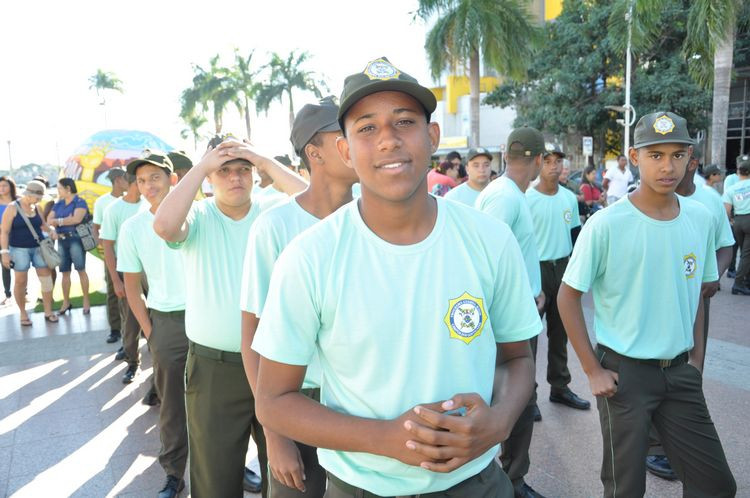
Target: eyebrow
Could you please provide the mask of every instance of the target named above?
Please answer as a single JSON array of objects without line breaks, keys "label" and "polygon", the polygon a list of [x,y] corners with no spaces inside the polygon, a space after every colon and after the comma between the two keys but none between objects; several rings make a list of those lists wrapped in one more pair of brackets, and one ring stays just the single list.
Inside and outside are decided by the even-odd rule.
[{"label": "eyebrow", "polygon": [[[397,114],[412,113],[417,114],[418,112],[417,110],[412,108],[406,107],[400,107],[402,108],[397,108],[393,110],[392,114],[399,115]],[[359,117],[355,119],[354,124],[362,120],[370,119],[375,117],[375,113],[369,113]]]}]

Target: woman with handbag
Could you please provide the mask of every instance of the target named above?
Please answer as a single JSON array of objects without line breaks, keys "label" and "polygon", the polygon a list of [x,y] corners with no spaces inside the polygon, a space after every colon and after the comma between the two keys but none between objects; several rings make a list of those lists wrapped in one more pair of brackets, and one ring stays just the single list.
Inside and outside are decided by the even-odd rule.
[{"label": "woman with handbag", "polygon": [[[8,205],[4,211],[0,225],[0,252],[3,267],[14,269],[14,296],[20,311],[20,322],[23,327],[32,325],[26,309],[26,291],[29,267],[33,264],[41,284],[45,321],[57,323],[58,319],[52,310],[52,294],[53,286],[49,267],[43,256],[41,244],[45,244],[45,252],[54,251],[54,247],[50,247],[41,235],[44,230],[50,232],[52,239],[56,238],[55,232],[49,228],[37,210],[37,205],[45,194],[45,185],[32,179],[28,184],[22,196],[16,201]],[[52,253],[46,256],[54,259]]]},{"label": "woman with handbag", "polygon": [[[7,206],[17,199],[15,181],[10,176],[0,176],[0,220]],[[4,305],[9,301],[12,296],[11,289],[11,269],[3,266],[2,269],[2,278],[4,294],[4,298],[0,303],[0,305]]]},{"label": "woman with handbag", "polygon": [[57,244],[61,257],[59,269],[62,276],[62,285],[63,301],[59,311],[60,315],[64,314],[72,308],[70,301],[71,275],[71,269],[73,265],[78,273],[83,296],[83,314],[88,314],[90,310],[89,289],[89,279],[85,269],[86,253],[76,227],[84,222],[88,216],[88,207],[85,201],[77,195],[77,188],[74,180],[67,178],[62,178],[57,181],[58,200],[52,207],[47,219],[47,224],[55,228],[58,236]]}]

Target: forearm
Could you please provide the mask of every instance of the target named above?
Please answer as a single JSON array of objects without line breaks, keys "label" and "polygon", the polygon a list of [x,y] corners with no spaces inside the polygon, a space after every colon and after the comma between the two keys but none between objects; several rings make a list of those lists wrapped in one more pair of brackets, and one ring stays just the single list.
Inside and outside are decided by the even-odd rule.
[{"label": "forearm", "polygon": [[527,346],[527,355],[504,361],[500,359],[495,371],[493,390],[493,397],[491,406],[501,429],[498,434],[498,442],[506,441],[519,416],[527,405],[532,395],[534,388],[535,368],[530,346]]},{"label": "forearm", "polygon": [[702,371],[705,357],[704,336],[705,332],[704,327],[704,299],[702,295],[699,300],[693,331],[693,337],[694,343],[693,348],[689,353],[689,361],[696,366]]},{"label": "forearm", "polygon": [[724,274],[729,267],[731,263],[733,253],[733,249],[732,245],[727,247],[723,247],[717,250],[716,252],[718,271],[720,277]]},{"label": "forearm", "polygon": [[0,231],[0,249],[5,249],[5,250],[9,249],[9,236],[8,232],[4,229],[3,229],[1,230]]},{"label": "forearm", "polygon": [[185,239],[187,232],[185,222],[196,195],[206,175],[199,162],[195,167],[191,168],[185,176],[169,193],[164,199],[155,213],[153,226],[155,231],[160,237],[169,242],[179,242]]},{"label": "forearm", "polygon": [[99,235],[100,225],[96,224],[92,224],[93,230],[93,234],[96,244],[99,245],[101,241]]},{"label": "forearm", "polygon": [[241,328],[241,352],[244,369],[253,394],[257,393],[257,380],[260,356],[251,347],[254,336],[258,326],[259,320],[254,314],[248,312],[242,311]]},{"label": "forearm", "polygon": [[274,187],[278,190],[290,195],[300,192],[306,189],[308,184],[303,178],[289,169],[272,159],[265,158],[262,166],[265,172],[269,174],[273,180]]},{"label": "forearm", "polygon": [[102,244],[104,252],[104,256],[105,264],[109,273],[110,277],[113,282],[120,282],[120,278],[117,272],[116,267],[116,258],[114,250],[114,241],[108,240],[104,239],[106,240],[102,240]]},{"label": "forearm", "polygon": [[146,338],[150,337],[152,329],[151,322],[148,312],[147,306],[142,292],[141,277],[141,273],[124,273],[124,285],[128,304],[137,320]]},{"label": "forearm", "polygon": [[569,340],[577,355],[585,373],[589,375],[598,368],[600,367],[589,338],[586,326],[581,303],[581,293],[564,284],[562,284],[558,293],[557,301],[559,313]]}]

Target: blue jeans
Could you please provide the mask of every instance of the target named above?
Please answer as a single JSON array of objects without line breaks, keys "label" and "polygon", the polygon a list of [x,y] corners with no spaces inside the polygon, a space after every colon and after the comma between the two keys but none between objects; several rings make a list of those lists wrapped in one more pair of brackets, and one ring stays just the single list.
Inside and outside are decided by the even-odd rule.
[{"label": "blue jeans", "polygon": [[10,255],[14,270],[20,272],[25,272],[29,270],[32,263],[35,268],[48,268],[41,254],[39,246],[28,248],[14,247],[10,245]]},{"label": "blue jeans", "polygon": [[71,266],[74,265],[77,271],[81,271],[85,270],[85,261],[86,253],[83,248],[80,238],[76,235],[68,235],[64,238],[59,238],[57,242],[58,250],[61,255],[61,262],[59,266],[59,272],[71,272]]}]

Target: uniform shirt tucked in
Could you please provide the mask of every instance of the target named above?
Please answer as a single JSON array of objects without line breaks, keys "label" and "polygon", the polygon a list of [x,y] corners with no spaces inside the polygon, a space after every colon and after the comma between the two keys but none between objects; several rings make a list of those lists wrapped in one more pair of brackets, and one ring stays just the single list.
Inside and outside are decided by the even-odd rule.
[{"label": "uniform shirt tucked in", "polygon": [[609,180],[607,195],[618,198],[618,199],[626,195],[629,183],[634,181],[633,175],[627,165],[624,171],[620,170],[619,166],[616,166],[609,169],[605,174],[604,178]]},{"label": "uniform shirt tucked in", "polygon": [[729,204],[733,207],[735,215],[743,215],[750,214],[750,179],[745,179],[735,183],[725,190],[722,199],[725,204]]},{"label": "uniform shirt tucked in", "polygon": [[149,289],[146,301],[148,308],[163,312],[181,311],[185,309],[185,269],[180,252],[165,245],[163,241],[155,232],[153,228],[154,215],[146,208],[125,221],[120,229],[119,240],[119,249],[117,263],[117,271],[127,273],[146,273]]},{"label": "uniform shirt tucked in", "polygon": [[[489,405],[492,393],[497,343],[526,340],[538,334],[542,327],[529,287],[518,245],[507,226],[466,206],[438,199],[436,223],[427,238],[413,245],[393,245],[380,238],[366,226],[354,201],[292,240],[277,262],[253,347],[262,356],[285,364],[306,365],[318,350],[322,371],[321,403],[337,412],[373,419],[394,419],[417,404],[445,400],[460,392],[477,392]],[[433,472],[378,455],[318,449],[321,465],[345,482],[382,496],[410,495],[444,490],[482,471],[498,453],[496,447],[448,474]],[[452,267],[453,271],[435,273],[434,268]]]},{"label": "uniform shirt tucked in", "polygon": [[254,202],[246,216],[239,220],[234,220],[223,214],[212,197],[201,201],[194,202],[187,217],[188,234],[184,242],[168,243],[170,247],[181,250],[183,256],[186,291],[186,335],[193,342],[209,347],[229,352],[239,352],[241,340],[241,314],[236,306],[239,300],[243,260],[250,228],[261,212],[260,206]]},{"label": "uniform shirt tucked in", "polygon": [[[272,271],[277,260],[283,250],[293,239],[320,220],[302,208],[297,201],[296,196],[260,215],[250,230],[244,259],[240,300],[240,309],[261,317],[271,279]],[[320,387],[320,366],[316,354],[307,369],[303,388],[313,388]]]},{"label": "uniform shirt tucked in", "polygon": [[[83,208],[88,214],[88,206],[85,201],[76,194],[71,201],[72,202],[66,204],[64,200],[60,200],[54,203],[52,209],[55,218],[65,218],[73,215],[76,209]],[[63,226],[56,227],[56,231],[59,233],[71,233],[76,231],[75,225],[65,225]]]},{"label": "uniform shirt tucked in", "polygon": [[698,202],[705,206],[711,214],[713,218],[715,229],[715,248],[718,249],[725,247],[733,246],[735,242],[730,223],[725,209],[721,201],[721,197],[716,190],[707,185],[702,187],[696,185],[695,192],[687,198]]},{"label": "uniform shirt tucked in", "polygon": [[532,216],[540,261],[553,261],[570,255],[573,248],[572,242],[571,229],[581,225],[577,198],[573,193],[564,188],[559,188],[553,196],[540,192],[535,188],[529,188],[526,192],[526,196]]},{"label": "uniform shirt tucked in", "polygon": [[626,198],[594,214],[583,227],[562,281],[583,293],[592,288],[595,308],[594,326],[597,342],[625,356],[641,359],[670,359],[693,348],[693,328],[700,296],[701,283],[718,280],[713,218],[704,206],[690,199],[680,198],[680,214],[671,221],[653,220],[639,210]]},{"label": "uniform shirt tucked in", "polygon": [[534,230],[534,225],[526,198],[514,181],[503,176],[493,181],[481,192],[476,201],[475,207],[497,219],[503,221],[508,225],[519,244],[523,255],[533,295],[538,296],[541,291],[541,275],[537,245]]},{"label": "uniform shirt tucked in", "polygon": [[451,200],[464,204],[471,207],[474,207],[475,202],[481,191],[476,190],[469,186],[468,182],[466,182],[450,190],[444,197]]},{"label": "uniform shirt tucked in", "polygon": [[102,226],[104,213],[107,207],[118,198],[113,196],[110,191],[107,193],[102,195],[97,198],[93,205],[92,222],[97,225]]},{"label": "uniform shirt tucked in", "polygon": [[121,198],[112,202],[106,209],[104,214],[100,232],[100,238],[106,240],[115,241],[115,253],[118,252],[119,241],[118,239],[119,231],[123,223],[129,218],[137,213],[143,208],[149,206],[141,199],[135,203],[128,202]]}]

